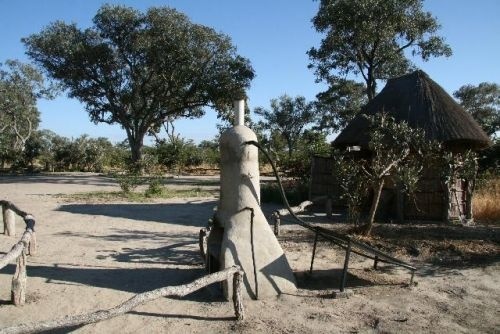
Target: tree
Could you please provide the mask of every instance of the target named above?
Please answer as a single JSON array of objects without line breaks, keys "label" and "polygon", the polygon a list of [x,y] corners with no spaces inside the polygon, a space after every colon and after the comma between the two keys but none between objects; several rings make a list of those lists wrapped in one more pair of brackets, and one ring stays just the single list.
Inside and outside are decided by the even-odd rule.
[{"label": "tree", "polygon": [[2,154],[2,161],[7,158],[14,159],[16,155],[24,150],[27,141],[38,126],[39,122],[39,112],[36,106],[37,100],[42,97],[50,98],[50,90],[44,84],[44,80],[42,74],[33,67],[15,60],[7,60],[5,69],[0,67],[0,143]]},{"label": "tree", "polygon": [[479,123],[486,133],[493,139],[497,136],[496,133],[500,131],[500,86],[495,83],[482,82],[478,86],[470,85],[463,85],[458,90],[453,93],[454,97],[458,99],[462,107],[473,116],[475,120]]},{"label": "tree", "polygon": [[298,140],[308,124],[313,121],[314,113],[314,107],[312,103],[306,101],[305,97],[299,96],[293,98],[285,94],[276,99],[270,100],[271,110],[259,107],[254,110],[254,113],[262,117],[262,120],[258,122],[258,127],[273,133],[278,132],[285,141],[288,151],[288,157],[291,158]]},{"label": "tree", "polygon": [[352,80],[338,79],[331,81],[327,90],[316,95],[317,100],[315,106],[316,121],[317,125],[315,128],[321,131],[325,130],[332,133],[342,130],[356,115],[367,102],[365,85],[356,82]]},{"label": "tree", "polygon": [[[411,186],[415,185],[418,180],[419,175],[423,168],[423,159],[425,151],[430,151],[432,146],[424,140],[425,136],[423,129],[415,129],[410,127],[404,122],[397,122],[391,117],[384,114],[369,117],[371,123],[369,149],[371,153],[370,159],[362,166],[363,171],[371,184],[373,195],[372,201],[367,222],[364,228],[365,234],[370,235],[375,218],[386,176],[393,174],[405,175],[401,172],[407,170],[411,170]],[[401,176],[403,182],[406,179]]]},{"label": "tree", "polygon": [[410,51],[413,56],[418,55],[425,61],[432,57],[452,55],[451,48],[445,43],[443,38],[436,35],[440,26],[435,18],[430,13],[423,10],[422,5],[423,0],[321,0],[318,12],[312,21],[317,31],[325,34],[319,48],[311,48],[308,52],[311,62],[310,67],[315,69],[318,80],[325,80],[329,83],[337,78],[343,78],[349,74],[360,75],[366,84],[368,100],[372,100],[376,93],[376,80],[383,80],[406,73],[413,65],[405,53]]},{"label": "tree", "polygon": [[177,169],[177,173],[180,173],[183,168],[193,166],[200,166],[203,162],[203,158],[201,150],[194,144],[192,140],[187,140],[178,136],[169,138],[168,140],[163,140],[156,143],[156,150],[155,154],[157,155],[159,163],[168,168],[173,169]]},{"label": "tree", "polygon": [[71,139],[62,136],[56,135],[50,138],[50,151],[49,156],[53,159],[54,169],[60,171],[66,171],[70,169],[72,160],[72,153],[73,155],[71,144]]},{"label": "tree", "polygon": [[310,129],[307,129],[299,136],[295,150],[291,159],[287,159],[285,168],[290,176],[297,177],[303,181],[302,183],[308,187],[310,181],[312,157],[316,155],[323,156],[329,156],[331,152],[331,147],[326,138],[326,133]]},{"label": "tree", "polygon": [[363,163],[355,160],[353,156],[343,152],[335,151],[333,154],[333,165],[332,174],[339,187],[341,199],[345,200],[347,207],[347,220],[357,226],[361,218],[362,206],[363,202],[368,194],[367,184],[369,180],[363,170]]},{"label": "tree", "polygon": [[29,164],[31,159],[37,158],[39,162],[43,165],[43,168],[47,171],[54,171],[55,163],[55,143],[57,143],[57,138],[61,138],[54,131],[43,129],[45,130],[38,130],[32,137],[28,142],[34,141],[27,146],[26,150],[28,153],[26,159]]},{"label": "tree", "polygon": [[103,137],[91,138],[85,134],[77,138],[71,142],[71,150],[72,154],[71,162],[74,168],[78,169],[80,171],[102,172],[104,168],[109,162],[108,158],[112,151],[113,147],[112,143],[108,139]]},{"label": "tree", "polygon": [[229,105],[233,99],[242,97],[254,74],[248,60],[238,55],[228,36],[216,32],[211,28],[193,23],[183,14],[167,7],[151,8],[145,13],[123,6],[103,5],[93,19],[93,27],[81,30],[74,24],[69,24],[59,21],[53,23],[39,33],[23,39],[29,56],[48,73],[50,77],[59,81],[68,92],[70,97],[76,98],[83,103],[93,122],[97,123],[120,124],[126,132],[133,162],[140,162],[144,136],[159,131],[164,121],[183,117],[194,118],[203,114],[202,107],[209,106],[221,111]]},{"label": "tree", "polygon": [[[457,203],[459,214],[459,219],[463,222],[470,222],[473,220],[472,205],[472,200],[476,183],[478,168],[478,163],[477,154],[470,150],[466,150],[468,151],[455,153],[451,152],[444,152],[437,158],[437,162],[440,166],[442,182],[443,182],[445,199],[448,206],[446,212],[445,220],[450,221],[449,212],[451,211],[452,203]],[[458,199],[455,188],[457,179],[465,180],[465,187],[464,189],[466,193],[465,210],[463,213],[461,209],[462,205],[458,203]]]},{"label": "tree", "polygon": [[36,159],[40,157],[44,148],[44,143],[42,135],[40,131],[35,131],[26,142],[23,154],[24,165],[32,170],[34,170],[35,165],[34,164]]},{"label": "tree", "polygon": [[217,139],[212,139],[214,140],[205,140],[201,141],[198,145],[198,147],[201,151],[203,157],[203,161],[204,163],[212,166],[216,166],[220,164],[220,162],[219,143]]}]

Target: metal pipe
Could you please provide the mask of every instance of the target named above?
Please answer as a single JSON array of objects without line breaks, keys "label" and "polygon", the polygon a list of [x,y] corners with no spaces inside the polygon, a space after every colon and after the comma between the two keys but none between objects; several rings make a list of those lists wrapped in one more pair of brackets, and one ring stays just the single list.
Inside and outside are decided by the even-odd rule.
[{"label": "metal pipe", "polygon": [[318,232],[315,233],[315,238],[313,247],[313,251],[312,256],[310,268],[310,274],[312,274],[314,261],[316,250],[318,238]]},{"label": "metal pipe", "polygon": [[410,283],[410,288],[413,284],[415,272],[415,270],[412,270],[411,274]]}]

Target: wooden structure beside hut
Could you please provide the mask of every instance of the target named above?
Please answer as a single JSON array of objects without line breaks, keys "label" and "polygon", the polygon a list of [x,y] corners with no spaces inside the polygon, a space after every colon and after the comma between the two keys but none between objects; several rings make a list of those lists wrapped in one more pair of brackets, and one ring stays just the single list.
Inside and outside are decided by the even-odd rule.
[{"label": "wooden structure beside hut", "polygon": [[[441,142],[445,150],[455,154],[471,150],[478,151],[491,145],[489,138],[474,119],[440,86],[421,70],[409,74],[389,80],[381,92],[362,109],[360,115],[356,116],[338,136],[332,144],[335,148],[344,149],[358,147],[362,153],[368,151],[369,133],[369,122],[362,114],[372,115],[383,112],[393,117],[397,121],[406,121],[410,127],[424,129],[426,139]],[[405,200],[389,177],[383,190],[378,212],[379,219],[422,221],[447,221],[464,218],[470,210],[470,200],[465,190],[467,186],[467,180],[456,179],[446,186],[442,180],[441,171],[428,168],[423,172],[414,201]],[[313,158],[310,197],[314,198],[327,195],[331,198],[334,206],[342,203],[339,199],[340,191],[336,185],[332,176],[331,158]]]}]

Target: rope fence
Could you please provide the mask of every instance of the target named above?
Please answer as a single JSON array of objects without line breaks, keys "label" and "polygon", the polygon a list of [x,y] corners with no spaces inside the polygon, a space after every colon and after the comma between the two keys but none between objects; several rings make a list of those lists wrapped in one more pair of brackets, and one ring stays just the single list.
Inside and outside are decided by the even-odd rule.
[{"label": "rope fence", "polygon": [[35,220],[32,215],[20,209],[12,203],[4,200],[0,200],[0,204],[2,209],[4,228],[4,234],[8,236],[15,236],[15,222],[16,214],[23,218],[26,225],[26,229],[21,237],[20,241],[15,244],[8,253],[0,257],[0,269],[5,267],[14,260],[16,260],[16,270],[12,279],[11,292],[11,300],[14,305],[24,305],[26,298],[27,274],[26,266],[27,264],[27,255],[34,255],[36,251]]}]

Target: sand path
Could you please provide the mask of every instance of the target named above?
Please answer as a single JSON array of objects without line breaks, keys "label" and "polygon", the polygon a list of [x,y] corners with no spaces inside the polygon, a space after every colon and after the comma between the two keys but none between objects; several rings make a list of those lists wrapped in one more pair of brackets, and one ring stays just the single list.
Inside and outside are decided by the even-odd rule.
[{"label": "sand path", "polygon": [[[0,177],[0,195],[36,216],[37,224],[38,254],[28,259],[28,283],[27,304],[21,307],[10,306],[10,282],[15,266],[11,265],[0,271],[0,327],[31,321],[45,320],[112,307],[137,293],[164,286],[182,284],[204,275],[198,248],[198,232],[211,216],[217,199],[189,199],[155,200],[149,203],[93,203],[67,202],[53,195],[79,192],[119,190],[112,179],[92,174],[58,174],[47,176]],[[354,258],[349,284],[356,294],[348,299],[335,299],[320,297],[336,286],[335,280],[342,264],[342,254],[325,244],[319,250],[314,277],[293,296],[287,295],[277,299],[245,302],[248,318],[242,323],[234,322],[232,305],[224,301],[211,290],[206,289],[180,300],[161,299],[140,307],[125,316],[71,330],[82,333],[217,333],[233,331],[248,333],[416,332],[447,333],[494,332],[500,328],[500,267],[498,263],[463,269],[423,267],[417,276],[418,286],[410,290],[401,285],[409,279],[406,272],[388,268],[375,275],[364,260]],[[300,278],[310,265],[311,242],[287,242],[283,243],[289,261]],[[6,252],[17,239],[0,235],[0,252]],[[176,186],[189,186],[197,178],[183,178],[175,181]],[[23,229],[23,221],[17,221],[18,236]]]}]

